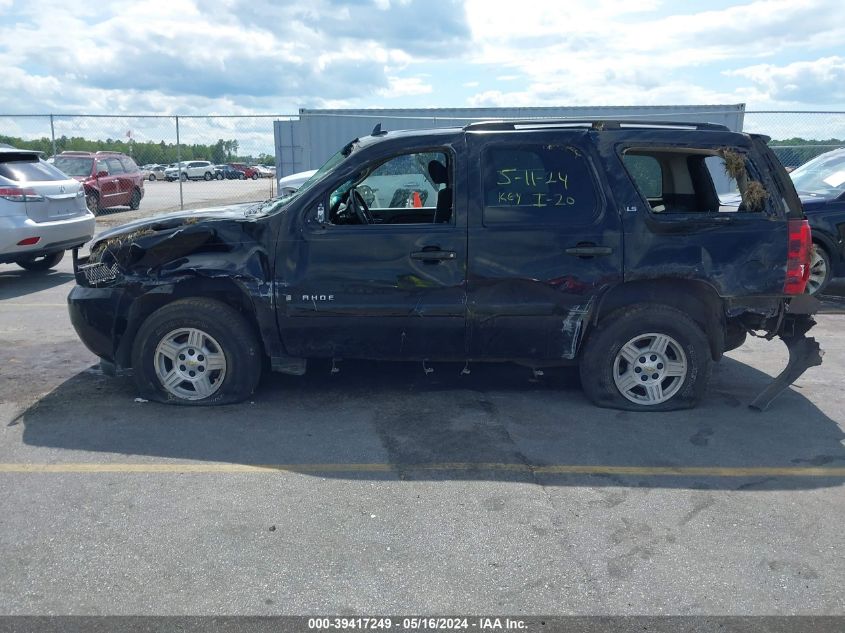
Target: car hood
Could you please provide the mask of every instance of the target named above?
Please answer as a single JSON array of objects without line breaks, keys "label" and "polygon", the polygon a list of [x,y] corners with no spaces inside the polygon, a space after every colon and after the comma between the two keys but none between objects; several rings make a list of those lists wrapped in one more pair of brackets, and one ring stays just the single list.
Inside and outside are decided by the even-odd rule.
[{"label": "car hood", "polygon": [[805,193],[799,192],[799,196],[805,213],[811,214],[820,211],[825,210],[834,199],[833,198],[817,195],[813,195]]},{"label": "car hood", "polygon": [[96,242],[139,231],[159,231],[177,228],[181,226],[192,225],[207,221],[218,220],[251,220],[259,203],[242,204],[176,212],[141,219],[120,225],[104,231],[96,236],[94,242]]}]

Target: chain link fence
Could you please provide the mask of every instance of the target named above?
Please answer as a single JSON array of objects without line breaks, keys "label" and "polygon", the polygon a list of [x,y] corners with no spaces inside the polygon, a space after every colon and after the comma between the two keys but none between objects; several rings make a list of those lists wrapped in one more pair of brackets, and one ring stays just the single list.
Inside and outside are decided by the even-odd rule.
[{"label": "chain link fence", "polygon": [[41,151],[48,159],[68,151],[115,151],[129,156],[142,168],[144,196],[139,210],[129,215],[125,207],[105,208],[99,212],[106,219],[112,215],[119,220],[177,210],[263,201],[276,195],[275,156],[273,137],[273,121],[282,118],[277,116],[218,116],[196,117],[69,115],[0,115],[0,142],[16,147]]},{"label": "chain link fence", "polygon": [[[161,170],[145,172],[144,197],[139,210],[131,213],[125,208],[107,209],[101,213],[118,221],[169,211],[261,201],[276,195],[277,184],[274,172],[277,162],[274,138],[274,121],[295,121],[299,115],[222,116],[146,116],[54,115],[0,115],[0,142],[17,147],[38,150],[51,157],[66,151],[87,151],[108,150],[120,152],[132,157],[139,166],[159,165],[164,167],[207,160],[214,168],[208,181],[208,166],[168,181]],[[745,111],[743,131],[764,133],[772,138],[771,145],[785,166],[790,170],[822,153],[845,146],[845,112],[775,111]],[[425,118],[433,127],[454,124],[434,116]],[[398,120],[393,128],[403,127]]]}]

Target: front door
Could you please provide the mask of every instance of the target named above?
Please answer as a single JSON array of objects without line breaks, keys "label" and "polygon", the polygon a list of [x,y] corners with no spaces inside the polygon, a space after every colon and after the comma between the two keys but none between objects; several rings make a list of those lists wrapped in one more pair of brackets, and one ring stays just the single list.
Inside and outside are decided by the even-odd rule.
[{"label": "front door", "polygon": [[465,350],[465,313],[466,223],[463,201],[453,195],[457,166],[454,152],[447,146],[384,155],[373,152],[357,168],[327,185],[320,197],[301,211],[300,232],[288,240],[280,239],[276,266],[278,313],[283,342],[289,354],[304,357],[326,357],[447,359],[462,356]]},{"label": "front door", "polygon": [[481,167],[470,181],[470,207],[468,277],[468,320],[470,353],[472,357],[558,361],[575,357],[585,326],[601,290],[622,280],[622,243],[619,214],[603,192],[606,188],[586,131],[548,131],[541,133],[511,133],[490,141],[484,135],[470,134],[470,160]]}]

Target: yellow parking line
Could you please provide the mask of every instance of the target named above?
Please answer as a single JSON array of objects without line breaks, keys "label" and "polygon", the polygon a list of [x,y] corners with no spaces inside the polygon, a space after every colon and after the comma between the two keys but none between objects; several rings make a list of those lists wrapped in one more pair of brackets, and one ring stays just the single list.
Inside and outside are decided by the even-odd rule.
[{"label": "yellow parking line", "polygon": [[9,307],[14,307],[27,309],[30,308],[41,308],[45,307],[58,308],[67,308],[67,303],[34,303],[12,302],[0,300],[0,307],[4,308]]},{"label": "yellow parking line", "polygon": [[155,473],[170,474],[189,473],[212,474],[291,472],[304,474],[335,473],[380,473],[402,471],[430,471],[435,472],[464,471],[511,472],[550,475],[621,475],[656,476],[761,477],[845,477],[845,468],[839,467],[668,467],[588,465],[551,465],[537,466],[518,463],[483,463],[462,462],[454,463],[392,464],[385,463],[273,464],[236,464],[112,463],[0,463],[0,473]]}]

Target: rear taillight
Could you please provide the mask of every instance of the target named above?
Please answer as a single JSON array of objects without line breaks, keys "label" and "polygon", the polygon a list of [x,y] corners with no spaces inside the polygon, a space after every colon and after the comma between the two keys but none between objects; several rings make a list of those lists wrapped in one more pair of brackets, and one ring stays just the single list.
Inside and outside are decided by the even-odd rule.
[{"label": "rear taillight", "polygon": [[33,236],[19,241],[17,244],[19,246],[29,246],[37,244],[41,238],[38,236]]},{"label": "rear taillight", "polygon": [[807,220],[788,220],[788,245],[786,275],[783,289],[784,294],[793,295],[804,294],[810,271],[811,250],[812,244],[810,227]]},{"label": "rear taillight", "polygon": [[44,197],[36,193],[34,189],[30,188],[12,187],[0,187],[0,198],[16,202],[37,201],[43,201]]}]

